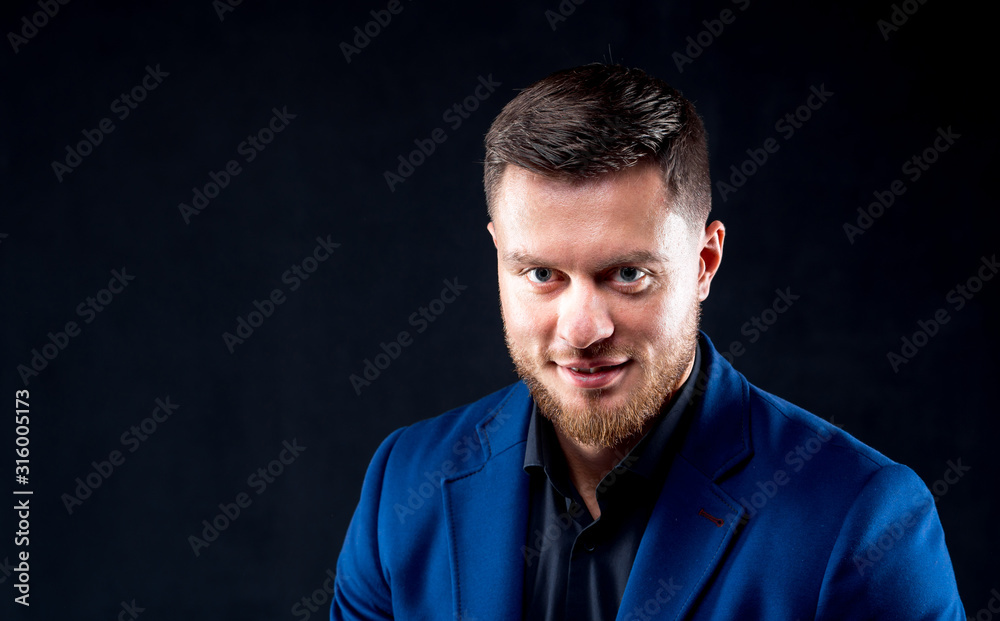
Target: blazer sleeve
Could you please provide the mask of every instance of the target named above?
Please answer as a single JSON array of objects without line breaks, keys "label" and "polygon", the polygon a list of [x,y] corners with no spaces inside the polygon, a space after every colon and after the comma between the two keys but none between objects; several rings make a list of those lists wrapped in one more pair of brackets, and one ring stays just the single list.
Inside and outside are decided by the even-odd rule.
[{"label": "blazer sleeve", "polygon": [[966,617],[958,592],[952,565],[945,543],[943,530],[934,504],[935,499],[920,478],[908,467],[894,464],[880,468],[868,481],[847,513],[827,566],[820,592],[816,619],[887,619],[964,621]]},{"label": "blazer sleeve", "polygon": [[405,427],[396,430],[383,441],[370,462],[363,484],[360,499],[347,531],[344,543],[338,559],[330,617],[331,621],[361,621],[393,619],[389,574],[381,561],[378,516],[384,477],[389,454]]}]

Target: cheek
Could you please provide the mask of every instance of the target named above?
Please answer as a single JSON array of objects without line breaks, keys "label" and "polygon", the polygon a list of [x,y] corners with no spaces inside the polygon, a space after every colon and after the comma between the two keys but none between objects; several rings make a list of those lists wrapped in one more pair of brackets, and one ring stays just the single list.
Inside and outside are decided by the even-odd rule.
[{"label": "cheek", "polygon": [[505,323],[512,335],[521,335],[531,323],[532,311],[530,301],[520,289],[516,278],[506,274],[500,274],[499,289],[501,305]]},{"label": "cheek", "polygon": [[627,334],[647,342],[654,342],[663,338],[666,333],[670,315],[668,303],[664,300],[651,300],[645,304],[632,306],[619,313],[616,323],[616,331],[623,336]]},{"label": "cheek", "polygon": [[675,289],[672,292],[649,299],[646,303],[622,309],[616,322],[618,331],[640,337],[655,348],[653,344],[668,342],[674,337],[684,324],[691,307],[690,297],[695,292],[682,292]]},{"label": "cheek", "polygon": [[525,289],[523,285],[517,277],[501,274],[499,287],[503,316],[509,336],[521,343],[546,340],[554,329],[556,319],[552,312],[554,307],[544,304],[540,297]]}]

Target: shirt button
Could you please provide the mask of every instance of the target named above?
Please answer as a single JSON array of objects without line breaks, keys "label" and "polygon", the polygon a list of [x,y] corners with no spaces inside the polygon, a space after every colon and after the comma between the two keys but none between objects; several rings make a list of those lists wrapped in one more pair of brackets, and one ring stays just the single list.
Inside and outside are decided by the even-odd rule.
[{"label": "shirt button", "polygon": [[595,546],[593,542],[588,540],[584,542],[583,546],[585,551],[589,552],[593,552],[595,550]]}]

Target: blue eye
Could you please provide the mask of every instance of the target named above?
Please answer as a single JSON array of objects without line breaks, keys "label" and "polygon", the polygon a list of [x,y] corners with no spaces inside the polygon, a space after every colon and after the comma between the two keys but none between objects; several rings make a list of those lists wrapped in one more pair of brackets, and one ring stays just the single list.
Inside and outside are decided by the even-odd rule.
[{"label": "blue eye", "polygon": [[539,284],[543,284],[551,280],[553,275],[551,269],[547,268],[533,268],[527,272],[529,281]]},{"label": "blue eye", "polygon": [[642,279],[645,275],[642,271],[634,267],[622,267],[617,270],[616,275],[621,277],[619,282],[630,283],[635,283]]}]

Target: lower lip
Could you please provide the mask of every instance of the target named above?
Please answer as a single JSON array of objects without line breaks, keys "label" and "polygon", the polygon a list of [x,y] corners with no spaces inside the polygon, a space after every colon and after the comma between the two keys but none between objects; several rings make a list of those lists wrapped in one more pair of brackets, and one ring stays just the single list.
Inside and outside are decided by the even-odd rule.
[{"label": "lower lip", "polygon": [[617,366],[593,373],[574,372],[571,368],[557,365],[559,374],[570,384],[575,387],[596,389],[597,388],[606,388],[616,381],[624,372],[629,363],[628,361]]}]

